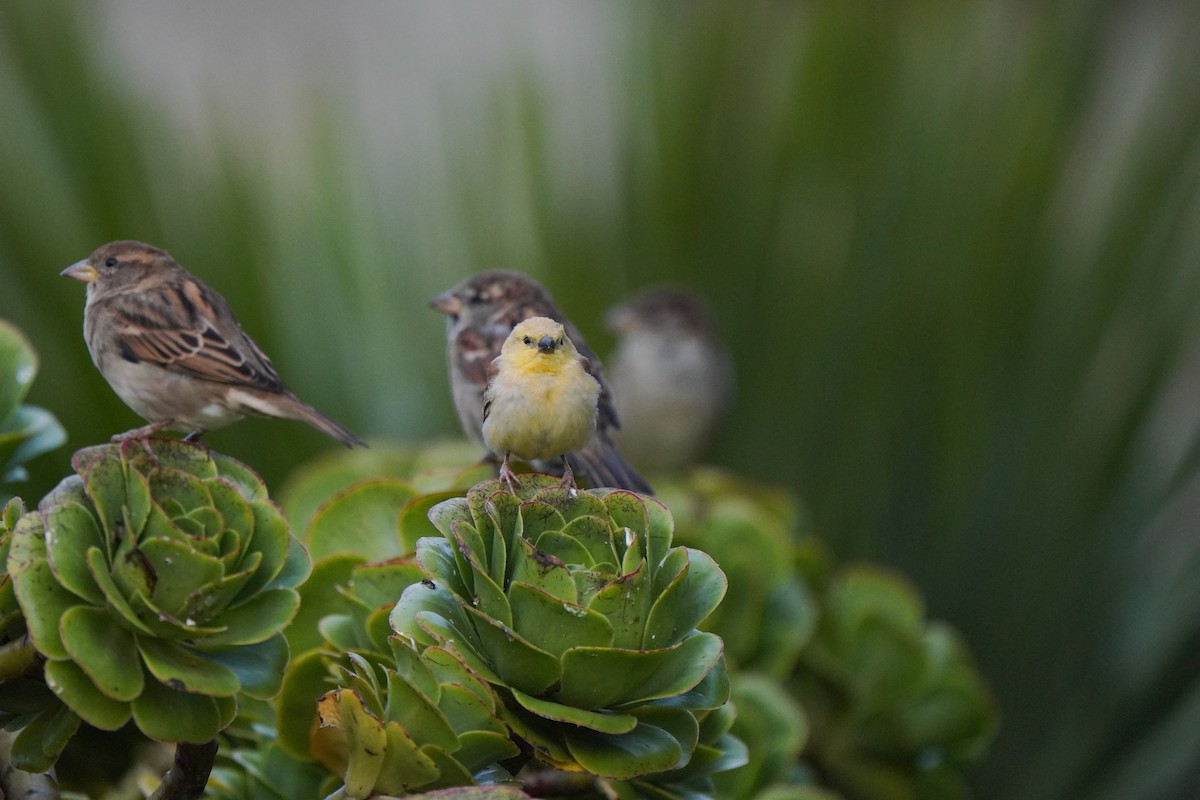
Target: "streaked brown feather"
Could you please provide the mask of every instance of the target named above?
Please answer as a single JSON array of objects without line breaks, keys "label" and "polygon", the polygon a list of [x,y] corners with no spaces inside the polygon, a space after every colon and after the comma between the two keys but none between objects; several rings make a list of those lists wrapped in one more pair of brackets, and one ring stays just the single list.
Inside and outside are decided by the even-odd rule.
[{"label": "streaked brown feather", "polygon": [[243,332],[225,301],[189,276],[180,275],[147,291],[116,293],[104,299],[106,310],[111,313],[121,352],[168,370],[215,382],[240,385],[273,392],[283,391],[284,387],[272,363],[257,345]]}]

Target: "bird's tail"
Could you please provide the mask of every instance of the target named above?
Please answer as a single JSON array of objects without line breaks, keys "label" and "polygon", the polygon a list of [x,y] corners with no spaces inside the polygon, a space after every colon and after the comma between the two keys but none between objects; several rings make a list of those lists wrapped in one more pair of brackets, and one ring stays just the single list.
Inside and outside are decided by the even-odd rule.
[{"label": "bird's tail", "polygon": [[319,430],[348,447],[360,446],[367,447],[366,442],[341,424],[314,408],[295,398],[295,403],[290,404],[288,416],[293,419],[304,422]]},{"label": "bird's tail", "polygon": [[578,475],[583,474],[592,487],[609,487],[629,490],[642,494],[653,495],[653,490],[643,477],[622,457],[615,445],[603,431],[597,431],[582,449],[569,453],[567,457],[573,471]]}]

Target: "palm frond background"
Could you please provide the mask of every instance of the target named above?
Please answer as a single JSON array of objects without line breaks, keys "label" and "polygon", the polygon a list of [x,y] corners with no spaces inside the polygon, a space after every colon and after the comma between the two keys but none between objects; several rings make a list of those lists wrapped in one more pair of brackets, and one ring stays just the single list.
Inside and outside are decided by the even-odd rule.
[{"label": "palm frond background", "polygon": [[[434,138],[387,147],[389,131],[371,128],[371,101],[403,115],[406,93],[364,99],[350,76],[315,72],[287,117],[248,133],[237,118],[192,113],[190,128],[133,81],[98,30],[104,9],[50,1],[0,4],[0,313],[20,325],[39,349],[43,369],[29,401],[53,410],[71,433],[71,450],[138,424],[92,368],[81,338],[82,290],[56,273],[111,238],[140,238],[162,246],[223,292],[299,394],[367,436],[416,439],[456,433],[444,378],[442,321],[424,302],[465,274],[493,265],[521,269],[542,279],[602,353],[601,312],[633,287],[668,280],[690,284],[712,298],[738,364],[739,398],[712,460],[795,489],[840,557],[885,561],[911,574],[936,614],[962,629],[999,696],[1003,731],[975,781],[983,798],[1191,797],[1200,781],[1200,612],[1197,499],[1200,259],[1200,14],[1186,4],[945,4],[624,3],[554,12],[565,41],[588,43],[597,71],[558,70],[516,47],[476,91],[438,96]],[[211,436],[211,445],[252,463],[272,484],[326,444],[319,435],[280,421],[249,421]],[[32,465],[34,499],[66,471],[67,450]]]}]

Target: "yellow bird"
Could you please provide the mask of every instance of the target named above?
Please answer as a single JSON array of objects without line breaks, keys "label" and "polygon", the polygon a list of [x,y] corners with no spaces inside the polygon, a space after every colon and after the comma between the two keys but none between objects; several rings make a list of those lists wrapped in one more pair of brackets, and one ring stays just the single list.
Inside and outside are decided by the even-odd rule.
[{"label": "yellow bird", "polygon": [[484,415],[482,433],[485,444],[503,459],[499,477],[514,492],[519,482],[509,463],[511,454],[528,461],[558,457],[562,459],[564,470],[560,486],[571,489],[575,486],[573,472],[564,454],[584,446],[595,432],[600,385],[590,372],[588,359],[580,354],[560,323],[545,317],[533,317],[516,324],[488,369],[488,383],[484,395]]}]

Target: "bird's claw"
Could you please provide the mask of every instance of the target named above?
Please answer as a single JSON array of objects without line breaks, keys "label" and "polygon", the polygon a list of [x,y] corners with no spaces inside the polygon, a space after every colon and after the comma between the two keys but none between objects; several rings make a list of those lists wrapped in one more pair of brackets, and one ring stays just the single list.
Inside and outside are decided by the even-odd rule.
[{"label": "bird's claw", "polygon": [[565,457],[563,459],[563,473],[559,483],[559,488],[564,490],[573,495],[577,492],[577,487],[575,482],[572,468]]},{"label": "bird's claw", "polygon": [[516,474],[510,467],[506,458],[501,466],[498,477],[498,481],[507,486],[509,490],[513,495],[517,495],[517,489],[521,484],[520,480]]}]

